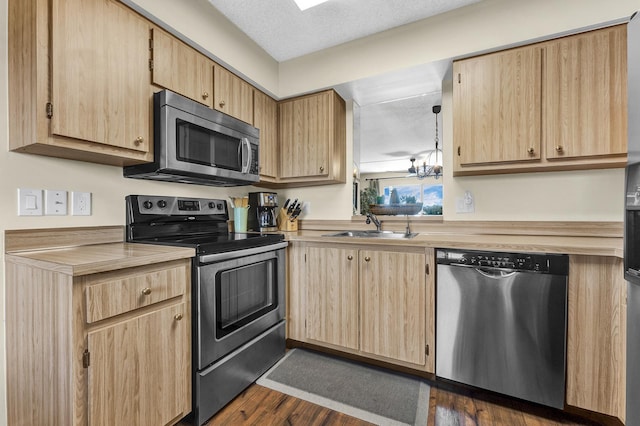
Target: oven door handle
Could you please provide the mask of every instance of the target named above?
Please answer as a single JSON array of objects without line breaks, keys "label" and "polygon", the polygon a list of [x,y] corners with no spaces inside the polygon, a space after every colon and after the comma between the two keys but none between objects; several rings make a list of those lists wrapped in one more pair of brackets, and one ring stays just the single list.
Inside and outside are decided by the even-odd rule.
[{"label": "oven door handle", "polygon": [[286,248],[288,246],[288,242],[282,242],[258,247],[221,253],[216,253],[207,255],[199,256],[198,260],[201,264],[205,264],[224,261],[244,257],[268,252]]}]

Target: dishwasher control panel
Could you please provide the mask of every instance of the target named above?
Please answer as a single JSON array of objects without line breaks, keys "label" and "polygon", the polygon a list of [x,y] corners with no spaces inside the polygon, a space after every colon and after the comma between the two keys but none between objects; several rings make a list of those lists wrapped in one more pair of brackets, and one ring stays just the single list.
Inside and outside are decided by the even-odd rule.
[{"label": "dishwasher control panel", "polygon": [[437,263],[441,264],[456,265],[483,268],[494,268],[545,273],[564,274],[568,268],[568,255],[527,253],[514,253],[475,251],[461,250],[437,250]]}]

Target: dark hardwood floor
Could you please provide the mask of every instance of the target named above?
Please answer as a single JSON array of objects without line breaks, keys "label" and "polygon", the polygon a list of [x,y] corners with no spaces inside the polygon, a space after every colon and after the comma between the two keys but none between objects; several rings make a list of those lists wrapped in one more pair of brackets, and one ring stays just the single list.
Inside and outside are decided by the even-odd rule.
[{"label": "dark hardwood floor", "polygon": [[[428,426],[526,426],[571,425],[595,425],[600,424],[558,411],[500,397],[481,398],[476,394],[431,383]],[[246,390],[208,422],[206,426],[229,425],[287,425],[298,426],[331,425],[362,426],[371,424],[366,422],[255,384]]]}]

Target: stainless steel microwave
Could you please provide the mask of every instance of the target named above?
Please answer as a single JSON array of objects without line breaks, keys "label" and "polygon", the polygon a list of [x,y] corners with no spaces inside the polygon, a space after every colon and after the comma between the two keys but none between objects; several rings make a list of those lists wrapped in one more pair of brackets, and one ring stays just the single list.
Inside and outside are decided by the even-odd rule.
[{"label": "stainless steel microwave", "polygon": [[259,180],[258,162],[259,154],[259,130],[247,123],[198,103],[168,90],[164,90],[154,94],[154,162],[124,167],[123,171],[124,177],[158,180],[215,186],[230,186],[249,185]]}]

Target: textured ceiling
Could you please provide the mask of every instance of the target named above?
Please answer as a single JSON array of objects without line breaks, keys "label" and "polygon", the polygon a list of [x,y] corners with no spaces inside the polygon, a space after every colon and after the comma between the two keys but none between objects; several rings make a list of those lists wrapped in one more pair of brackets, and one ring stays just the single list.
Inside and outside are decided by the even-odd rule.
[{"label": "textured ceiling", "polygon": [[[480,1],[476,0],[332,0],[301,12],[292,0],[209,0],[212,5],[278,61],[284,61],[419,20]],[[372,173],[390,171],[406,172],[411,164],[409,160],[413,155],[420,164],[428,151],[434,149],[435,117],[431,108],[441,103],[441,89],[443,79],[450,66],[450,61],[443,60],[339,85],[333,88],[345,99],[352,99],[360,107],[358,131],[360,152],[358,157],[361,173]],[[443,127],[439,117],[439,130]]]},{"label": "textured ceiling", "polygon": [[280,62],[413,22],[470,4],[480,0],[331,0],[301,12],[293,0],[209,0],[211,4],[274,58]]}]

